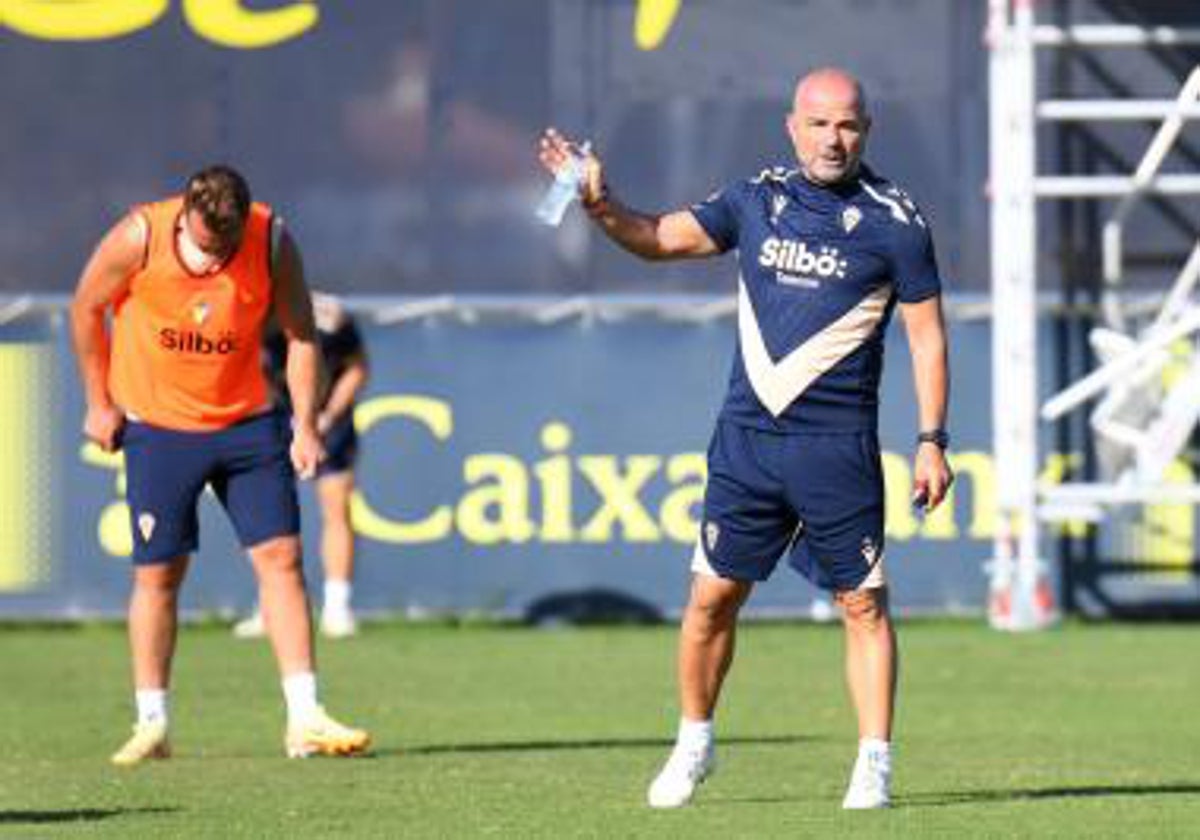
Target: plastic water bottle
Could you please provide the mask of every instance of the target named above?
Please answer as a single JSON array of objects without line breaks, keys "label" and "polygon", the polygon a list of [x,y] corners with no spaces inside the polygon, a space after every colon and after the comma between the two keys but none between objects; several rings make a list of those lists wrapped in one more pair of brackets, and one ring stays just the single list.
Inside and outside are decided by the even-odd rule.
[{"label": "plastic water bottle", "polygon": [[[559,226],[570,203],[578,197],[579,189],[586,175],[585,158],[581,155],[571,155],[567,161],[557,170],[553,182],[540,201],[535,211],[537,218],[547,225],[554,227]],[[590,145],[585,143],[581,148],[583,155],[587,154]]]}]

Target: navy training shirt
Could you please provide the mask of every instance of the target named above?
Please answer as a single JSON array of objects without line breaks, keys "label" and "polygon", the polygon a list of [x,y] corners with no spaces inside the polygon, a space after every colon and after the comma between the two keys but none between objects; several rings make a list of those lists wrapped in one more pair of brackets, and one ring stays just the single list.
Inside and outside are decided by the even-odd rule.
[{"label": "navy training shirt", "polygon": [[738,342],[721,417],[742,425],[779,432],[851,432],[877,429],[878,390],[883,368],[883,337],[896,302],[915,303],[941,293],[931,234],[920,212],[901,189],[862,166],[857,179],[831,187],[815,185],[795,169],[769,168],[752,179],[736,182],[690,209],[720,251],[738,250]]}]

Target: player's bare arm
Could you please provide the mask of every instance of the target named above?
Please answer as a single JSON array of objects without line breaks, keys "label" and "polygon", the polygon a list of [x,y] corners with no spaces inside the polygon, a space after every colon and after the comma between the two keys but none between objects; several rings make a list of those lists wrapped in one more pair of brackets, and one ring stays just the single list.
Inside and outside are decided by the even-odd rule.
[{"label": "player's bare arm", "polygon": [[123,411],[113,403],[108,387],[110,355],[110,338],[106,324],[106,311],[126,293],[131,277],[143,266],[149,233],[143,218],[131,213],[110,229],[92,254],[79,279],[70,310],[72,338],[84,387],[87,406],[83,433],[107,452],[116,450],[124,420]]},{"label": "player's bare arm", "polygon": [[627,251],[648,260],[663,260],[704,257],[720,253],[717,247],[690,211],[682,210],[659,214],[648,214],[629,208],[613,196],[604,179],[602,163],[594,152],[586,151],[550,127],[542,136],[539,146],[539,158],[546,169],[554,174],[573,156],[583,156],[585,161],[585,179],[581,189],[580,199],[586,211],[609,238]]},{"label": "player's bare arm", "polygon": [[[919,416],[919,428],[925,431],[945,428],[949,384],[947,343],[940,295],[936,295],[916,303],[901,304],[900,309],[905,324],[912,361]],[[914,476],[913,499],[926,498],[926,509],[933,509],[943,500],[953,480],[953,475],[942,448],[934,443],[920,443],[914,458]]]},{"label": "player's bare arm", "polygon": [[305,283],[302,260],[297,247],[289,234],[283,230],[274,266],[274,314],[287,342],[286,381],[293,408],[294,424],[292,450],[293,464],[301,478],[311,478],[324,454],[316,424],[316,416],[322,369],[310,294]]}]

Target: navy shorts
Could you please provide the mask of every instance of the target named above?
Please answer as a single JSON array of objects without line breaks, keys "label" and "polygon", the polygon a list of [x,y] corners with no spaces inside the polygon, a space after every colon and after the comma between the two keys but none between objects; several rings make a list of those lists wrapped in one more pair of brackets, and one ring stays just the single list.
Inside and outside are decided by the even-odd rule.
[{"label": "navy shorts", "polygon": [[326,456],[317,469],[316,478],[348,471],[354,469],[358,451],[358,440],[353,421],[353,409],[346,411],[324,434],[322,441],[325,448]]},{"label": "navy shorts", "polygon": [[702,527],[693,568],[725,578],[749,581],[766,580],[785,553],[790,565],[819,587],[836,592],[881,585],[884,538],[884,484],[878,439],[874,432],[835,434],[776,434],[719,420],[708,451],[708,474]]},{"label": "navy shorts", "polygon": [[189,432],[170,430],[132,421],[126,427],[123,444],[127,477],[127,497],[131,515],[134,564],[161,563],[194,551],[198,546],[198,501],[208,484],[224,507],[243,546],[249,548],[274,537],[299,534],[300,519],[294,473],[288,450],[290,435],[286,414],[274,412],[255,416],[224,429],[210,432]]}]

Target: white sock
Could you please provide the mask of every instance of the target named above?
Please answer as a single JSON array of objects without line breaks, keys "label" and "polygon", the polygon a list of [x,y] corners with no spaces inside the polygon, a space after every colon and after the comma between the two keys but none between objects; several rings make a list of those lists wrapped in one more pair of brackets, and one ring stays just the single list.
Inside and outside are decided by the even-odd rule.
[{"label": "white sock", "polygon": [[876,738],[861,738],[859,744],[859,756],[865,758],[870,758],[878,762],[890,764],[890,742],[888,741]]},{"label": "white sock", "polygon": [[323,608],[325,612],[342,613],[349,611],[352,593],[352,583],[348,580],[328,579],[324,582],[323,601]]},{"label": "white sock", "polygon": [[283,679],[282,684],[287,709],[288,723],[298,723],[310,718],[319,707],[317,696],[317,688],[315,675],[311,672],[300,672],[289,675]]},{"label": "white sock", "polygon": [[688,748],[707,748],[712,742],[714,736],[712,719],[696,721],[681,717],[676,742],[677,746]]},{"label": "white sock", "polygon": [[167,704],[168,694],[167,689],[136,689],[135,694],[135,699],[137,710],[137,720],[139,724],[161,723],[166,724],[168,720]]}]

